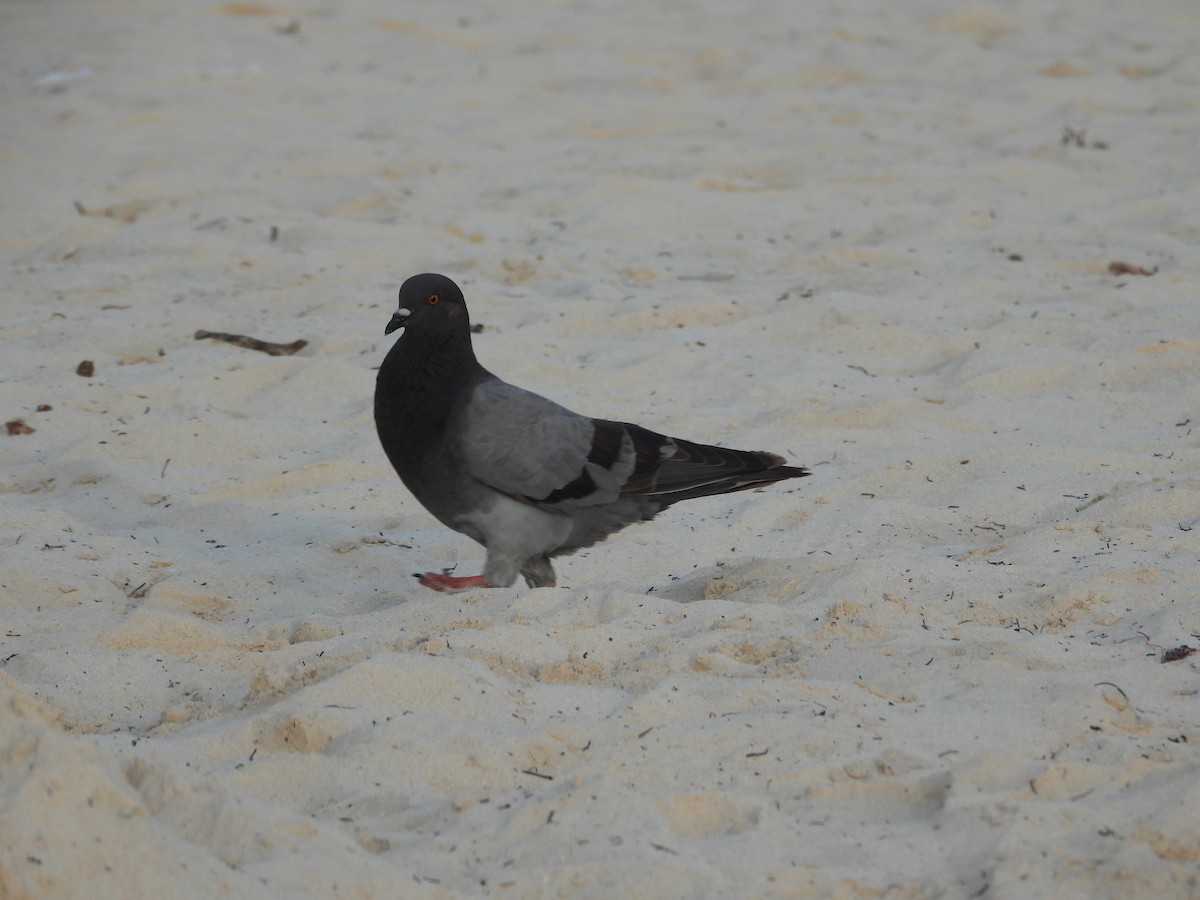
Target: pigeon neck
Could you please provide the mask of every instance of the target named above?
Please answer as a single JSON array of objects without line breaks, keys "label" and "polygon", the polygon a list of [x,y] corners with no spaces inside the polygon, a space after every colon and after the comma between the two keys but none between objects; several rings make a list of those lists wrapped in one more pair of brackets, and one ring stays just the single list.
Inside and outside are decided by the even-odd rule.
[{"label": "pigeon neck", "polygon": [[477,381],[483,371],[474,354],[469,333],[464,331],[447,332],[411,336],[406,332],[397,343],[395,349],[402,363],[396,374],[403,387],[428,389],[432,380],[445,387],[454,388],[462,384]]},{"label": "pigeon neck", "polygon": [[406,331],[396,342],[379,370],[375,398],[375,416],[377,429],[389,458],[406,484],[419,475],[427,460],[444,452],[451,422],[463,404],[469,401],[474,385],[492,376],[479,365],[472,350],[469,331],[458,334],[448,332],[414,335]]}]

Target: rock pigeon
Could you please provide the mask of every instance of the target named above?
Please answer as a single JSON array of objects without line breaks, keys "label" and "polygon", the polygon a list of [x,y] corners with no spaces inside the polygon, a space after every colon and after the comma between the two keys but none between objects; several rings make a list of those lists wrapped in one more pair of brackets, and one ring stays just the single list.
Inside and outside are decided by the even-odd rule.
[{"label": "rock pigeon", "polygon": [[455,282],[440,274],[420,274],[406,280],[399,291],[399,305],[384,333],[404,329],[378,370],[374,412],[380,443],[405,486],[443,524],[472,538],[487,549],[483,575],[454,577],[449,571],[416,574],[422,585],[441,591],[511,586],[520,573],[531,588],[556,585],[551,559],[592,545],[634,522],[648,520],[667,507],[682,500],[747,489],[810,474],[770,452],[733,450],[671,438],[632,424],[586,417],[498,378],[476,361],[465,298]]}]

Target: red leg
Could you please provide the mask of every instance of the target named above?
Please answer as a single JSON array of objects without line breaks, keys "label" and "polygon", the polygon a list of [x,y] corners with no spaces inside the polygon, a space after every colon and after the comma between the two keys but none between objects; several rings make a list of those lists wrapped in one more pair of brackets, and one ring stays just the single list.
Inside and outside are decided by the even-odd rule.
[{"label": "red leg", "polygon": [[440,573],[428,572],[421,574],[417,574],[420,584],[437,591],[451,593],[477,588],[493,587],[488,584],[482,575],[455,577],[446,571]]}]

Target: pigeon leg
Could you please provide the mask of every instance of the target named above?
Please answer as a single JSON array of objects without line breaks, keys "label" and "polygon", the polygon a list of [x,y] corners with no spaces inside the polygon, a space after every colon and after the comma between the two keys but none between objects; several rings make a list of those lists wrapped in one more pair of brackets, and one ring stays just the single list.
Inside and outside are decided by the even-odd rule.
[{"label": "pigeon leg", "polygon": [[556,577],[548,556],[541,556],[525,561],[520,568],[520,572],[525,578],[527,584],[531,587],[556,587]]},{"label": "pigeon leg", "polygon": [[482,575],[456,577],[445,572],[439,573],[427,572],[423,574],[417,573],[420,584],[440,592],[452,593],[477,588],[485,588],[492,587]]}]

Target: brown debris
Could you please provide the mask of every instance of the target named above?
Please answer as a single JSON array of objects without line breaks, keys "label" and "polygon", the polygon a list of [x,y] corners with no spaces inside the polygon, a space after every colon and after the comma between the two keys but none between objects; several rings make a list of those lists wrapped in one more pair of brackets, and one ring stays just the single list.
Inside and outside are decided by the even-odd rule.
[{"label": "brown debris", "polygon": [[90,360],[83,360],[78,365],[76,369],[76,374],[85,377],[92,377],[94,373],[94,362]]},{"label": "brown debris", "polygon": [[35,429],[28,425],[21,419],[16,419],[6,422],[7,435],[12,436],[31,434],[35,432]]},{"label": "brown debris", "polygon": [[1165,650],[1162,655],[1161,662],[1166,663],[1173,662],[1185,659],[1198,652],[1196,648],[1185,645],[1181,646]]},{"label": "brown debris", "polygon": [[1157,266],[1153,269],[1149,269],[1121,261],[1114,261],[1109,264],[1108,269],[1109,273],[1116,276],[1127,275],[1151,276],[1157,273]]},{"label": "brown debris", "polygon": [[293,355],[308,345],[308,341],[301,339],[287,344],[264,341],[244,335],[198,330],[193,337],[197,340],[210,339],[231,343],[244,348],[260,351],[272,356]]}]

